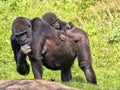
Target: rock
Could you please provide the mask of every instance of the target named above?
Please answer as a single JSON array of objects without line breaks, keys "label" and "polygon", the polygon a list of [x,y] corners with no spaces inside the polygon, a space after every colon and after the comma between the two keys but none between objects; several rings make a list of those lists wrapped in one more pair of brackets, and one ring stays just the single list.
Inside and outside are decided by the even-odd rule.
[{"label": "rock", "polygon": [[63,85],[59,83],[55,82],[48,81],[44,80],[37,79],[35,80],[6,80],[0,81],[0,90],[78,90],[78,89]]}]

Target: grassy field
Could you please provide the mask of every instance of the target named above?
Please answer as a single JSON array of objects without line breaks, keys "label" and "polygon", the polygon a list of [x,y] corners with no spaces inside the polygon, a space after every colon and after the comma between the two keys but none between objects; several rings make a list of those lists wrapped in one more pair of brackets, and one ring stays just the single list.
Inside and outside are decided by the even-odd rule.
[{"label": "grassy field", "polygon": [[[84,90],[120,90],[120,37],[120,0],[53,0],[4,0],[0,0],[0,51],[0,80],[17,79],[32,79],[33,77],[32,71],[28,76],[22,76],[17,73],[16,70],[15,62],[13,57],[13,53],[11,49],[10,40],[11,30],[11,26],[14,19],[19,16],[22,16],[30,18],[39,17],[41,18],[44,13],[48,11],[51,11],[56,13],[58,17],[67,22],[72,21],[75,25],[75,26],[83,29],[88,34],[90,42],[91,47],[92,59],[93,66],[97,77],[98,85],[95,85],[87,84],[85,79],[84,74],[79,68],[77,63],[77,59],[72,67],[73,81],[68,83],[64,83],[62,84],[68,85],[74,87],[80,88]],[[60,71],[53,71],[49,70],[44,67],[44,73],[43,78],[47,80],[49,80],[52,78],[56,78],[56,81],[61,83],[60,78],[60,74],[59,76]]]}]

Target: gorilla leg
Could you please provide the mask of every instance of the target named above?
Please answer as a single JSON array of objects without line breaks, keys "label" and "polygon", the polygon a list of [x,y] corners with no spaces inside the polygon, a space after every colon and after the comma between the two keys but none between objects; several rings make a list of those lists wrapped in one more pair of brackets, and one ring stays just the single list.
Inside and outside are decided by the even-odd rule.
[{"label": "gorilla leg", "polygon": [[96,77],[96,76],[92,67],[91,60],[90,48],[88,39],[86,34],[84,34],[86,33],[82,34],[80,41],[77,42],[77,46],[78,60],[79,67],[84,71],[88,84],[89,83],[97,84]]},{"label": "gorilla leg", "polygon": [[42,67],[42,63],[40,59],[41,58],[36,56],[34,57],[30,57],[32,69],[33,70],[34,78],[38,79],[42,78],[43,71]]},{"label": "gorilla leg", "polygon": [[95,79],[95,74],[92,67],[88,67],[90,68],[83,69],[84,72],[87,79],[88,83],[92,83],[97,84],[96,77]]},{"label": "gorilla leg", "polygon": [[84,72],[88,83],[90,83],[97,84],[96,77],[93,69],[91,65],[86,63],[87,64],[81,65],[80,63],[84,63],[83,62],[79,62],[79,68],[80,67]]},{"label": "gorilla leg", "polygon": [[[29,56],[31,63],[32,68],[34,76],[34,78],[39,79],[40,78],[41,80],[43,72],[42,65],[42,60],[41,62],[42,56],[41,57],[42,52],[42,48],[44,48],[40,46],[43,44],[39,44],[42,43],[40,41],[36,39],[37,41],[33,40],[36,41],[33,43],[35,44],[31,44],[34,45],[30,48],[32,48],[32,52]],[[38,42],[39,43],[35,43],[36,42],[38,41]]]},{"label": "gorilla leg", "polygon": [[68,69],[61,70],[61,78],[62,82],[67,82],[72,80],[72,76],[70,68],[66,68]]}]

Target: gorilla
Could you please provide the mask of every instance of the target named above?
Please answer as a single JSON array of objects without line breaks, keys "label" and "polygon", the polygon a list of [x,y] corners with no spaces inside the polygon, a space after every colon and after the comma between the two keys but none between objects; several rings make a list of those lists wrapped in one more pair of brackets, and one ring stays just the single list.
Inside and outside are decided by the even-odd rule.
[{"label": "gorilla", "polygon": [[56,29],[59,30],[63,30],[70,29],[75,26],[73,24],[72,22],[67,23],[59,19],[55,14],[56,13],[50,12],[48,12],[44,14],[42,18],[44,19],[42,20],[45,20],[47,22]]},{"label": "gorilla", "polygon": [[61,70],[61,78],[62,82],[72,81],[71,67],[73,64],[76,57],[78,57],[78,64],[79,66],[83,71],[86,77],[88,83],[97,84],[96,76],[93,69],[91,61],[91,57],[89,41],[86,33],[82,30],[78,28],[71,28],[70,30],[66,30],[67,34],[66,39],[67,37],[66,42],[61,41],[56,35],[60,32],[59,30],[55,30],[55,28],[51,27],[48,23],[43,20],[39,18],[35,18],[31,20],[28,19],[23,17],[17,17],[13,22],[11,40],[12,50],[13,50],[17,68],[17,72],[22,75],[25,75],[29,73],[29,65],[26,60],[26,56],[28,56],[30,60],[32,68],[33,74],[34,74],[34,78],[38,78],[36,79],[42,78],[43,73],[43,69],[42,67],[43,65],[49,69],[54,70]]},{"label": "gorilla", "polygon": [[67,30],[68,30],[74,27],[74,26],[72,22],[67,23],[61,20],[57,17],[55,13],[51,12],[48,12],[44,14],[42,18],[44,19],[42,20],[45,20],[47,22],[53,27],[57,30],[60,30],[61,32],[59,36],[61,40],[65,41],[66,31]]}]

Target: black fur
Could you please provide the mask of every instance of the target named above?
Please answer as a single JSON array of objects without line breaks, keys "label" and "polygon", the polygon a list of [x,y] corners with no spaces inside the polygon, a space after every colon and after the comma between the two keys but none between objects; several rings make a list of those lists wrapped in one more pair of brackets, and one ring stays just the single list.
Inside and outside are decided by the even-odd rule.
[{"label": "black fur", "polygon": [[[82,30],[78,28],[74,28],[70,30],[67,30],[67,38],[66,42],[59,41],[57,36],[56,35],[60,32],[56,30],[52,27],[46,22],[38,18],[36,18],[31,21],[32,29],[32,34],[31,39],[32,37],[32,42],[30,43],[31,49],[32,50],[30,54],[28,54],[29,59],[30,59],[34,76],[34,78],[42,78],[43,71],[42,66],[43,65],[47,67],[48,69],[57,70],[61,70],[61,79],[63,82],[67,81],[71,81],[72,77],[71,71],[71,67],[73,64],[76,57],[78,57],[78,64],[85,74],[87,81],[87,82],[95,84],[97,84],[96,77],[94,71],[92,67],[91,58],[89,41],[86,33]],[[14,32],[17,31],[21,31],[19,30],[14,30],[14,31],[11,37],[11,42],[14,53],[15,58],[17,66],[17,71],[21,74],[23,75],[28,74],[29,70],[29,66],[27,62],[26,61],[26,55],[22,52],[21,51],[20,47],[21,47],[18,43],[14,38]],[[25,22],[27,21],[22,20]],[[18,27],[17,29],[19,29]],[[16,23],[17,25],[17,22]],[[60,44],[57,44],[58,43]]]}]

